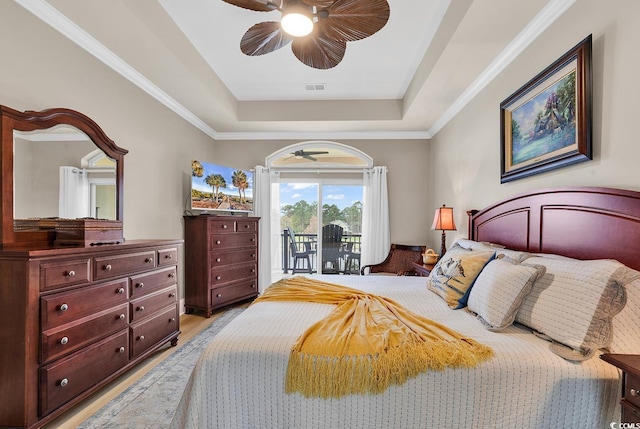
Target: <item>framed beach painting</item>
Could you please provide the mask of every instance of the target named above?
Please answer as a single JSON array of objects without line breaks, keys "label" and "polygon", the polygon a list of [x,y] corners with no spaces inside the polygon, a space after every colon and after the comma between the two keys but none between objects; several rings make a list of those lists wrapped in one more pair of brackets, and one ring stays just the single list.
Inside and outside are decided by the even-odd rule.
[{"label": "framed beach painting", "polygon": [[592,109],[591,100],[592,83],[591,70],[591,54],[592,36],[589,36],[532,79],[500,104],[501,126],[501,183],[507,182],[592,159],[591,124]]}]

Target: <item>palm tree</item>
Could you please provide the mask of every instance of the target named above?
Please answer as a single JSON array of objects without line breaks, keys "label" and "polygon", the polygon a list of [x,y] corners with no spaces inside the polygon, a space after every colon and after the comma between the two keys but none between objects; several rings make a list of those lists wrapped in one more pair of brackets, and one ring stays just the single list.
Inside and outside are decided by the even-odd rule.
[{"label": "palm tree", "polygon": [[215,201],[218,202],[219,190],[222,186],[222,188],[226,187],[226,181],[221,174],[211,174],[204,179],[204,182],[213,188],[213,192],[215,196]]},{"label": "palm tree", "polygon": [[235,170],[232,175],[232,182],[234,186],[238,188],[240,203],[244,203],[244,199],[243,196],[245,192],[249,185],[247,179],[246,173],[240,170]]},{"label": "palm tree", "polygon": [[204,172],[204,168],[200,162],[196,160],[192,160],[192,176],[195,177],[202,177]]}]

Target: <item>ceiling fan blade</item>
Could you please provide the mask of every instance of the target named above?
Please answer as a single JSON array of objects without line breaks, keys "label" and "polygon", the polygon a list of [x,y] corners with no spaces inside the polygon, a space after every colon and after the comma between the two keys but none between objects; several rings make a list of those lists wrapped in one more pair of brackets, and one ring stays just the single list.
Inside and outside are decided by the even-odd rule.
[{"label": "ceiling fan blade", "polygon": [[371,0],[367,1],[359,0],[336,0],[328,9],[328,16],[324,17],[321,13],[318,24],[321,30],[327,37],[339,40],[351,41],[360,40],[370,36],[384,27],[388,21],[390,14],[390,9],[387,0]]},{"label": "ceiling fan blade", "polygon": [[327,154],[330,152],[326,151],[303,151],[304,154],[311,155]]},{"label": "ceiling fan blade", "polygon": [[336,2],[336,0],[302,0],[302,2],[310,6],[314,6],[319,10],[328,9],[332,4]]},{"label": "ceiling fan blade", "polygon": [[281,48],[291,42],[292,37],[287,35],[282,29],[279,22],[261,22],[251,27],[242,37],[240,44],[241,51],[245,54],[251,56],[257,56],[269,53]]},{"label": "ceiling fan blade", "polygon": [[306,37],[293,39],[292,50],[294,54],[301,62],[310,67],[318,69],[329,69],[334,67],[341,62],[346,51],[346,41],[342,40],[336,40],[314,34],[322,34],[318,32]]},{"label": "ceiling fan blade", "polygon": [[275,3],[270,0],[223,0],[223,1],[236,6],[247,9],[255,11],[266,11],[264,12],[272,11],[278,9],[279,5],[279,1],[277,0]]}]

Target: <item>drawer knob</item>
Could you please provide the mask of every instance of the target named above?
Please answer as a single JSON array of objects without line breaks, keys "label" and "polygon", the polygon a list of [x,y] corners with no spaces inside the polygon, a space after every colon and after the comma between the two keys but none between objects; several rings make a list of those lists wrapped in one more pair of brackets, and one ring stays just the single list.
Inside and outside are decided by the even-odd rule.
[{"label": "drawer knob", "polygon": [[251,273],[255,273],[255,269],[253,267],[250,271]]},{"label": "drawer knob", "polygon": [[118,350],[119,353],[124,353],[125,351],[125,347],[121,346]]},{"label": "drawer knob", "polygon": [[630,395],[634,397],[640,396],[639,395],[639,394],[638,390],[634,389],[630,389]]},{"label": "drawer knob", "polygon": [[118,288],[116,291],[117,294],[124,294],[125,290],[125,289],[121,287],[122,288]]},{"label": "drawer knob", "polygon": [[256,289],[256,285],[254,284],[253,283],[251,287],[253,288],[251,289]]},{"label": "drawer knob", "polygon": [[136,287],[139,288],[143,288],[144,286],[144,282],[138,282],[140,283],[136,283]]},{"label": "drawer knob", "polygon": [[103,270],[107,271],[111,271],[112,269],[112,268],[111,264],[108,264],[104,266],[103,269]]},{"label": "drawer knob", "polygon": [[250,241],[250,242],[254,242],[255,240],[255,238],[251,238]]},{"label": "drawer knob", "polygon": [[69,308],[68,304],[64,303],[60,305],[59,310],[63,312],[68,310]]},{"label": "drawer knob", "polygon": [[68,385],[68,379],[64,378],[65,379],[60,380],[59,385],[62,387],[64,387]]},{"label": "drawer knob", "polygon": [[216,294],[217,299],[218,298],[222,297],[222,294],[218,293],[219,294]]},{"label": "drawer knob", "polygon": [[252,258],[255,258],[256,256],[255,252],[254,254],[253,252],[251,255]]},{"label": "drawer knob", "polygon": [[65,345],[69,342],[69,341],[68,337],[65,336],[60,339],[60,344]]},{"label": "drawer knob", "polygon": [[143,341],[145,339],[144,335],[140,335],[138,338],[139,341]]},{"label": "drawer knob", "polygon": [[173,317],[169,319],[170,324],[171,323],[175,322],[176,318],[175,320],[175,317]]},{"label": "drawer knob", "polygon": [[153,263],[153,258],[145,258],[145,263]]},{"label": "drawer knob", "polygon": [[228,225],[227,224],[223,224],[222,227],[223,229],[227,229],[228,227]]},{"label": "drawer knob", "polygon": [[216,258],[216,262],[221,262],[221,258]]},{"label": "drawer knob", "polygon": [[217,277],[216,275],[216,280],[220,280],[221,278],[222,277],[218,275]]},{"label": "drawer knob", "polygon": [[121,314],[117,317],[121,320],[124,320],[126,316],[125,315],[124,313]]},{"label": "drawer knob", "polygon": [[166,254],[165,257],[167,259],[172,259],[173,255],[172,257],[172,254]]},{"label": "drawer knob", "polygon": [[176,297],[176,294],[175,293],[171,293],[170,292],[169,297],[172,298]]},{"label": "drawer knob", "polygon": [[244,225],[245,229],[247,229],[251,226],[250,225],[246,224]]},{"label": "drawer knob", "polygon": [[175,279],[175,272],[170,272],[172,273],[169,273],[168,277],[173,279],[174,277]]},{"label": "drawer knob", "polygon": [[216,240],[216,244],[219,244],[217,245],[221,244],[221,241],[220,240]]},{"label": "drawer knob", "polygon": [[143,307],[145,306],[139,306],[138,308],[137,306],[137,311],[142,312],[143,312],[145,308]]},{"label": "drawer knob", "polygon": [[74,277],[76,274],[74,270],[71,270],[66,273],[67,278],[68,277]]}]

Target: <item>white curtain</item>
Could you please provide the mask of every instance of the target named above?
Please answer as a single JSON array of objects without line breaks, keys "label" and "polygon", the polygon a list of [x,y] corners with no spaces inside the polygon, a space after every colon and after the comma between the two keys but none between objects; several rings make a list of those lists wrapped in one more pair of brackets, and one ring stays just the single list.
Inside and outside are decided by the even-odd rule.
[{"label": "white curtain", "polygon": [[254,177],[255,181],[254,190],[254,215],[260,217],[259,244],[259,291],[263,292],[271,283],[279,279],[282,275],[282,262],[279,256],[282,255],[282,247],[280,231],[279,173],[272,171],[262,166],[256,166]]},{"label": "white curtain", "polygon": [[361,262],[362,266],[382,262],[388,254],[390,247],[389,210],[388,203],[387,170],[386,166],[379,166],[364,171],[363,184],[364,185],[362,231],[362,239]]},{"label": "white curtain", "polygon": [[59,217],[64,218],[81,218],[90,216],[89,189],[89,185],[86,171],[75,167],[61,166],[59,170],[60,183],[59,190]]}]

